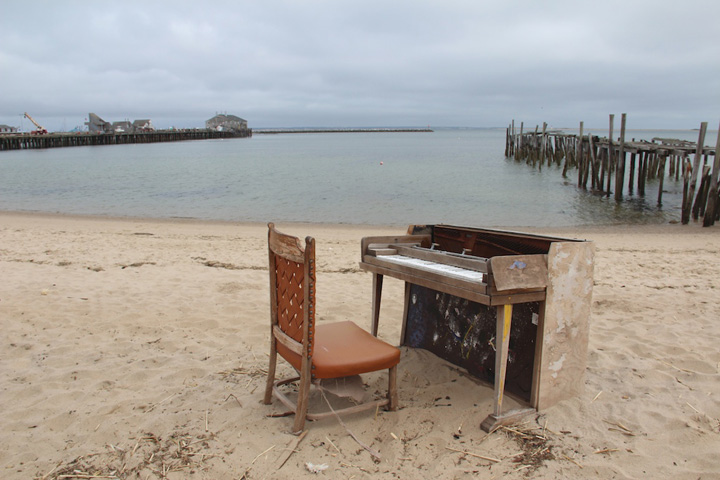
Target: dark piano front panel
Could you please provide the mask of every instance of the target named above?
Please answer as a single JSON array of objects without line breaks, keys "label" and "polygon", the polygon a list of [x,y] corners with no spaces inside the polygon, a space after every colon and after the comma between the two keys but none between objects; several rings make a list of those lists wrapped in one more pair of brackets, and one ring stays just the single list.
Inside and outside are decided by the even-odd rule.
[{"label": "dark piano front panel", "polygon": [[[467,369],[469,373],[490,384],[494,384],[495,362],[496,308],[490,307],[416,285],[411,285],[407,332],[404,341],[410,347],[425,349],[454,364]],[[554,239],[510,232],[488,231],[481,229],[443,225],[415,226],[411,234],[431,234],[433,243],[441,250],[459,253],[465,250],[472,255],[489,258],[499,255],[528,254],[547,254]],[[514,304],[513,310],[505,391],[529,402],[532,384],[537,332],[537,318],[540,308],[540,302]]]},{"label": "dark piano front panel", "polygon": [[[495,362],[496,308],[490,307],[416,285],[411,285],[405,345],[415,348],[423,348],[452,363],[466,369],[469,373],[490,384],[494,384]],[[537,328],[532,319],[539,313],[539,301],[514,305],[513,310],[506,381],[506,391],[530,402]]]}]

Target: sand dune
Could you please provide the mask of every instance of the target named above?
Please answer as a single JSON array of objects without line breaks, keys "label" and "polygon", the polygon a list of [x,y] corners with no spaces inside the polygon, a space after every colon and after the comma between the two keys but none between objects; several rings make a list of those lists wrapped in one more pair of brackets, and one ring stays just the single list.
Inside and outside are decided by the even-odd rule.
[{"label": "sand dune", "polygon": [[[289,434],[292,418],[267,416],[284,411],[280,404],[262,405],[269,337],[266,225],[94,218],[3,213],[0,234],[0,316],[4,333],[0,345],[0,372],[3,411],[0,433],[0,478],[65,478],[199,478],[369,478],[637,478],[720,479],[720,236],[717,230],[688,226],[581,228],[541,232],[593,240],[597,246],[589,355],[584,394],[541,412],[524,425],[486,435],[478,425],[491,410],[492,390],[426,351],[403,349],[399,373],[400,411],[345,417],[347,428],[382,457],[377,461],[333,418],[313,423],[283,467],[277,469],[299,438]],[[277,226],[287,233],[316,236],[318,263],[318,310],[320,321],[351,319],[369,329],[371,277],[358,269],[360,239],[367,235],[403,232],[404,228],[288,224]],[[400,331],[402,283],[387,280],[379,336],[396,344]],[[381,374],[364,377],[369,392],[384,390],[385,376]],[[322,474],[309,473],[307,463],[328,466]],[[323,399],[314,396],[314,405],[322,407]]]}]

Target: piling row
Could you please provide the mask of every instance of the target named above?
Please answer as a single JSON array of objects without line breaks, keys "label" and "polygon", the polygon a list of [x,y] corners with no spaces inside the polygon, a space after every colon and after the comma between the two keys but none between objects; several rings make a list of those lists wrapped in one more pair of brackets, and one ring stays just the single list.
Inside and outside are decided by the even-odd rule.
[{"label": "piling row", "polygon": [[183,130],[168,130],[133,133],[55,133],[42,135],[30,134],[10,134],[0,135],[0,150],[12,150],[82,146],[116,145],[123,144],[169,142],[192,140],[200,140],[226,138],[252,137],[252,130],[248,129],[237,131],[220,131],[205,129],[185,129]]},{"label": "piling row", "polygon": [[710,226],[720,219],[720,196],[717,191],[720,174],[720,159],[716,153],[720,148],[720,134],[715,149],[704,146],[707,122],[701,124],[697,142],[653,137],[652,141],[625,141],[626,114],[622,114],[620,137],[613,141],[614,115],[610,115],[609,136],[604,138],[590,134],[584,134],[584,125],[581,121],[578,135],[556,131],[549,131],[545,122],[541,131],[537,125],[532,131],[525,131],[522,122],[517,133],[514,119],[507,129],[505,155],[538,168],[551,165],[562,166],[562,175],[567,179],[569,169],[577,169],[577,187],[614,196],[616,201],[621,202],[625,191],[645,197],[647,180],[658,179],[657,204],[662,205],[663,184],[666,176],[683,182],[682,224],[688,224],[691,216],[695,221],[703,217],[703,226]]}]

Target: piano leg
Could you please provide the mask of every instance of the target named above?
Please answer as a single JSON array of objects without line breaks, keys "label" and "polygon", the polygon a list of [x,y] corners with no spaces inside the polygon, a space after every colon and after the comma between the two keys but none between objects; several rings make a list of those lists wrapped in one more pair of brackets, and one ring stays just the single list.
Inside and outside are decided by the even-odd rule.
[{"label": "piano leg", "polygon": [[536,411],[532,408],[527,408],[509,411],[504,416],[502,413],[502,404],[504,396],[511,323],[512,317],[512,304],[502,305],[497,307],[496,336],[495,372],[494,389],[494,406],[493,413],[482,422],[481,427],[485,432],[490,432],[501,426],[511,424],[516,422],[521,418]]},{"label": "piano leg", "polygon": [[373,287],[372,308],[371,331],[372,335],[377,337],[378,332],[380,308],[381,302],[383,280],[384,276],[381,274],[373,273]]},{"label": "piano leg", "polygon": [[410,296],[411,288],[411,283],[405,281],[404,307],[402,323],[400,339],[399,345],[402,346],[406,344],[406,335],[408,318],[409,308],[411,300]]},{"label": "piano leg", "polygon": [[507,363],[512,315],[512,305],[502,305],[497,307],[496,338],[495,373],[494,387],[495,385],[494,409],[493,414],[497,416],[501,415],[507,367]]}]

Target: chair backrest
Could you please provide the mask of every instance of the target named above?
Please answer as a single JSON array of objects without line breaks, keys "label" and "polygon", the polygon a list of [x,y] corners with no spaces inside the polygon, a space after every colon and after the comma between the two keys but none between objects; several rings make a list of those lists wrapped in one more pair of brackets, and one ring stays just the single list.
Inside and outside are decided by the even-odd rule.
[{"label": "chair backrest", "polygon": [[315,316],[315,239],[306,236],[304,248],[298,238],[278,232],[273,223],[269,223],[268,237],[271,303],[271,318],[273,334],[280,344],[306,359],[312,358]]}]

